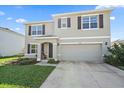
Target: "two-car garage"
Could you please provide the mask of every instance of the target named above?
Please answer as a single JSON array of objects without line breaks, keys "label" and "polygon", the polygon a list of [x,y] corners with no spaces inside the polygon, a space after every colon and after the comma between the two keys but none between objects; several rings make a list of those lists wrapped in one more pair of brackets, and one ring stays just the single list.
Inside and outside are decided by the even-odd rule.
[{"label": "two-car garage", "polygon": [[62,44],[61,47],[61,60],[65,61],[69,61],[84,62],[91,62],[98,63],[102,62],[102,44],[97,43],[95,44]]}]

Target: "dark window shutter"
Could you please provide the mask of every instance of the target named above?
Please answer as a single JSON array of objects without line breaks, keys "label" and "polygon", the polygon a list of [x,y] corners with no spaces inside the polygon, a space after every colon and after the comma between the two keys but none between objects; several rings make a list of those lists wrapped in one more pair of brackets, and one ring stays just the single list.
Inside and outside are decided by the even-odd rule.
[{"label": "dark window shutter", "polygon": [[43,33],[41,34],[45,35],[45,25],[43,25],[42,29],[43,27]]},{"label": "dark window shutter", "polygon": [[78,29],[81,29],[81,16],[78,16],[78,21],[77,19],[78,23],[77,21],[78,27]]},{"label": "dark window shutter", "polygon": [[29,35],[31,35],[31,26],[29,26],[28,36]]},{"label": "dark window shutter", "polygon": [[41,49],[43,53],[44,51],[44,44],[41,44]]},{"label": "dark window shutter", "polygon": [[41,44],[41,58],[44,59],[44,44]]},{"label": "dark window shutter", "polygon": [[49,58],[52,58],[53,56],[53,44],[51,43],[49,43]]},{"label": "dark window shutter", "polygon": [[30,44],[28,44],[27,47],[27,53],[30,54]]},{"label": "dark window shutter", "polygon": [[71,27],[71,19],[69,18],[67,18],[67,27]]},{"label": "dark window shutter", "polygon": [[58,28],[61,28],[61,19],[58,19]]},{"label": "dark window shutter", "polygon": [[99,17],[99,28],[103,28],[103,14],[100,14]]}]

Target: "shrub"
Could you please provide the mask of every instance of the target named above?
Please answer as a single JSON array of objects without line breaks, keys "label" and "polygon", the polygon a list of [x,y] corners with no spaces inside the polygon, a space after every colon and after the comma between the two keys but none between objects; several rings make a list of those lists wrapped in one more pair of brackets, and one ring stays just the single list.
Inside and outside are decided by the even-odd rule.
[{"label": "shrub", "polygon": [[59,62],[60,61],[55,61],[55,59],[50,59],[49,58],[48,63],[53,64],[58,64]]},{"label": "shrub", "polygon": [[21,65],[26,65],[38,63],[35,58],[21,58],[18,60],[18,64]]},{"label": "shrub", "polygon": [[12,65],[16,64],[15,65],[17,64],[20,65],[26,65],[38,63],[35,58],[19,58],[18,60],[14,61],[11,62]]},{"label": "shrub", "polygon": [[110,53],[110,55],[105,55],[105,62],[110,64],[113,65],[118,66],[123,65],[124,67],[124,44],[120,44],[122,43],[118,44],[114,44],[111,48],[108,48],[108,50]]}]

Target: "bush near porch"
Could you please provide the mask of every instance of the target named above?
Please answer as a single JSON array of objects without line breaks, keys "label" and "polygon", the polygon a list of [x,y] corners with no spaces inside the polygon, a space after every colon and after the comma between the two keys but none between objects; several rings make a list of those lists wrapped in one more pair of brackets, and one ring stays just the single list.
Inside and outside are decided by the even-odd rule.
[{"label": "bush near porch", "polygon": [[56,60],[52,58],[47,60],[49,61],[46,63],[53,64],[58,64],[60,62],[58,61],[54,61]]},{"label": "bush near porch", "polygon": [[24,65],[35,64],[39,62],[34,58],[19,58],[17,61],[13,62],[11,63],[13,64]]},{"label": "bush near porch", "polygon": [[105,55],[105,62],[109,64],[113,65],[121,69],[124,69],[124,44],[120,43],[119,44],[115,44],[110,48],[108,48],[108,50],[110,53],[110,55]]}]

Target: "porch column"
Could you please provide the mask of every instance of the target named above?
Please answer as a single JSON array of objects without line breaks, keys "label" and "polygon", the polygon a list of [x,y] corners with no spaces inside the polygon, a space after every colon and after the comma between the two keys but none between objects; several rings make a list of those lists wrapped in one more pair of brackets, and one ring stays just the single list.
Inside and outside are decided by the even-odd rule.
[{"label": "porch column", "polygon": [[37,61],[41,61],[41,44],[38,44],[37,47]]},{"label": "porch column", "polygon": [[56,61],[57,59],[57,43],[53,43],[53,57]]}]

